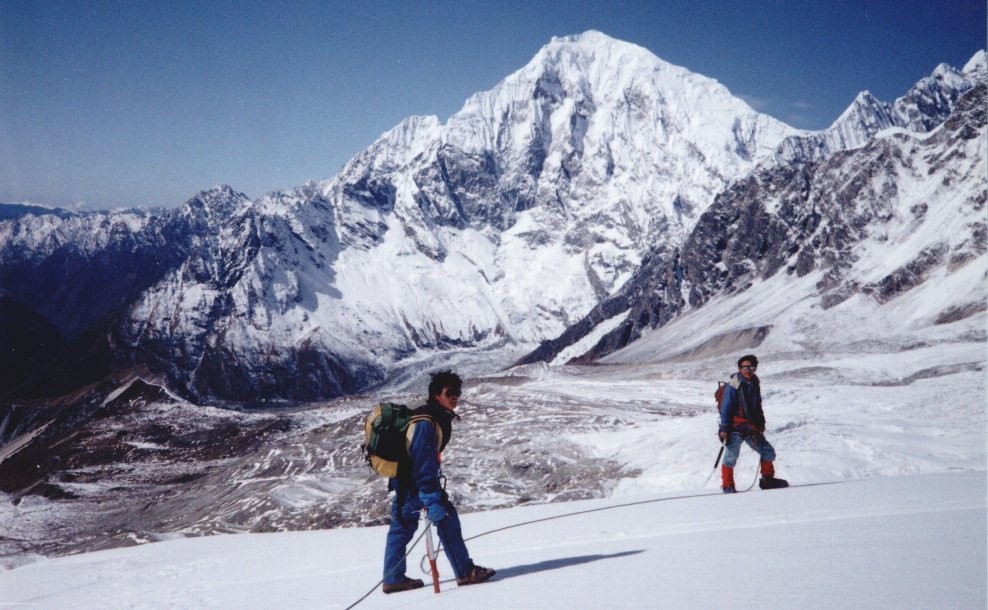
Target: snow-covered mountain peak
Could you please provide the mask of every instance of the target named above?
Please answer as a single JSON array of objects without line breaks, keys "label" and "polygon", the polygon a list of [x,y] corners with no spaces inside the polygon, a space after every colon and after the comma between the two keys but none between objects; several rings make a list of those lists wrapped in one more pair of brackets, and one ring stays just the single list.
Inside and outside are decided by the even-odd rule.
[{"label": "snow-covered mountain peak", "polygon": [[619,68],[620,60],[629,61],[636,67],[646,64],[651,65],[663,64],[671,66],[643,47],[613,38],[595,30],[590,30],[581,34],[552,38],[550,42],[541,48],[527,66],[571,63],[575,67],[587,68],[594,64],[599,68]]},{"label": "snow-covered mountain peak", "polygon": [[[295,329],[310,329],[320,344],[369,370],[390,369],[404,360],[420,360],[445,349],[530,344],[557,333],[626,281],[646,250],[660,241],[679,241],[718,191],[772,152],[783,137],[800,132],[755,111],[715,81],[666,62],[641,47],[592,31],[551,40],[525,65],[490,90],[474,94],[444,125],[434,116],[409,116],[348,162],[339,174],[317,185],[316,191],[265,196],[256,207],[267,215],[280,208],[295,238],[312,250],[318,272],[290,273],[287,284],[272,274],[260,274],[260,282],[279,281],[299,294]],[[439,273],[456,280],[444,286],[445,294],[410,300]],[[366,331],[368,338],[344,354],[340,336]],[[441,327],[435,323],[437,305],[443,310]],[[276,294],[282,289],[272,284],[263,291]],[[294,306],[282,298],[277,308]]]},{"label": "snow-covered mountain peak", "polygon": [[936,78],[941,78],[952,74],[956,74],[957,70],[948,64],[944,62],[942,62],[935,67],[931,74],[931,77]]},{"label": "snow-covered mountain peak", "polygon": [[636,77],[644,79],[653,79],[657,71],[665,71],[678,76],[690,76],[707,81],[717,82],[710,78],[692,72],[685,68],[670,63],[660,58],[649,50],[633,43],[616,39],[596,30],[591,30],[573,36],[553,37],[519,73],[525,73],[534,67],[563,69],[568,68],[579,69],[586,73],[595,71],[612,80],[618,75],[625,80]]},{"label": "snow-covered mountain peak", "polygon": [[318,183],[311,181],[289,190],[275,191],[267,194],[258,199],[254,203],[253,209],[262,214],[273,216],[284,216],[292,214],[298,207],[321,191]]},{"label": "snow-covered mountain peak", "polygon": [[973,69],[968,74],[946,64],[940,64],[930,75],[919,80],[907,93],[892,104],[895,125],[917,132],[928,132],[940,125],[953,110],[960,97],[980,82],[985,82],[986,72]]},{"label": "snow-covered mountain peak", "polygon": [[777,151],[776,160],[782,163],[820,161],[839,151],[855,149],[865,145],[878,133],[890,127],[897,127],[920,133],[929,132],[941,124],[953,110],[961,97],[979,82],[985,82],[988,76],[985,66],[985,51],[978,51],[961,72],[942,62],[927,76],[916,82],[905,95],[890,103],[877,99],[868,90],[860,92],[846,110],[826,130],[785,139]]},{"label": "snow-covered mountain peak", "polygon": [[384,133],[367,149],[359,154],[345,166],[341,174],[345,175],[360,171],[373,169],[385,172],[390,172],[407,165],[424,150],[432,148],[441,139],[442,127],[438,117],[431,115],[427,116],[411,116],[404,119],[397,125]]},{"label": "snow-covered mountain peak", "polygon": [[[650,257],[620,290],[561,336],[519,361],[524,364],[539,360],[564,362],[582,353],[597,358],[636,339],[636,329],[674,327],[676,318],[687,319],[694,310],[722,318],[699,325],[721,334],[750,303],[763,299],[788,307],[799,299],[818,300],[821,311],[836,307],[853,298],[908,312],[908,323],[940,325],[984,310],[984,266],[985,120],[985,84],[980,83],[964,93],[941,90],[943,104],[923,105],[929,98],[914,95],[915,118],[933,122],[946,107],[954,111],[930,132],[886,122],[894,128],[881,132],[881,120],[890,121],[889,105],[869,106],[869,96],[863,94],[838,126],[813,138],[792,139],[810,153],[843,150],[812,163],[769,165],[730,185],[703,214],[681,251]],[[649,349],[653,358],[659,346],[681,345],[694,340],[695,331],[671,338],[663,331],[654,333],[657,342],[646,348],[636,342],[628,350]],[[756,322],[747,316],[739,333],[752,333],[742,341],[762,342],[756,335],[781,322],[772,314]],[[920,295],[929,292],[908,306],[902,295]],[[835,331],[821,325],[827,340],[835,340]],[[759,282],[770,279],[780,283],[772,288]],[[852,145],[875,131],[862,145]]]},{"label": "snow-covered mountain peak", "polygon": [[621,44],[631,44],[611,37],[598,30],[591,29],[578,34],[561,36],[553,36],[550,40],[549,45],[578,43],[583,43],[595,45],[618,43]]},{"label": "snow-covered mountain peak", "polygon": [[864,114],[871,114],[877,111],[883,111],[887,113],[887,104],[878,99],[869,90],[862,90],[857,95],[845,111],[830,125],[832,129],[853,120],[858,120]]},{"label": "snow-covered mountain peak", "polygon": [[838,122],[843,118],[847,116],[853,106],[868,106],[877,104],[881,102],[868,90],[864,90],[859,92],[849,107],[834,123]]},{"label": "snow-covered mountain peak", "polygon": [[245,194],[236,191],[228,185],[219,185],[210,189],[202,191],[185,203],[185,210],[190,214],[196,216],[202,214],[212,222],[219,222],[240,214],[253,203]]},{"label": "snow-covered mountain peak", "polygon": [[966,89],[970,88],[969,80],[969,76],[953,67],[945,63],[940,63],[933,71],[930,76],[922,78],[914,85],[913,89],[919,89],[932,87],[932,83],[940,83],[941,88]]},{"label": "snow-covered mountain peak", "polygon": [[526,66],[507,77],[491,90],[475,94],[468,99],[462,110],[451,118],[448,124],[449,131],[462,134],[457,140],[482,142],[486,145],[503,133],[478,134],[476,116],[480,115],[486,123],[508,119],[526,105],[541,102],[543,107],[551,110],[569,103],[584,111],[584,115],[634,112],[638,115],[659,121],[663,128],[684,129],[702,134],[702,127],[709,125],[717,129],[717,116],[728,122],[739,116],[749,121],[759,120],[777,130],[791,134],[796,130],[756,113],[742,100],[734,96],[716,80],[662,60],[644,47],[612,38],[600,32],[591,30],[578,35],[554,38],[538,52]]},{"label": "snow-covered mountain peak", "polygon": [[835,144],[834,149],[839,150],[856,148],[865,145],[874,134],[894,124],[889,105],[873,96],[870,91],[866,90],[859,93],[848,107],[833,123],[824,133],[830,133]]},{"label": "snow-covered mountain peak", "polygon": [[988,55],[983,48],[974,54],[971,59],[967,62],[962,70],[962,74],[969,78],[983,80],[985,80],[988,73]]}]

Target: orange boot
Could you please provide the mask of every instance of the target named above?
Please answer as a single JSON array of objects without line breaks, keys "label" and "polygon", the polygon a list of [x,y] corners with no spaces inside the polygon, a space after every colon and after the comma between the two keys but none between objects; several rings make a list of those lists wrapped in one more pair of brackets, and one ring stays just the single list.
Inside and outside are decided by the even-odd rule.
[{"label": "orange boot", "polygon": [[775,473],[774,468],[774,462],[768,461],[760,461],[760,471],[763,478],[767,478],[769,479],[774,478]]},{"label": "orange boot", "polygon": [[735,493],[736,491],[734,479],[734,468],[729,466],[722,465],[722,487],[723,493]]}]

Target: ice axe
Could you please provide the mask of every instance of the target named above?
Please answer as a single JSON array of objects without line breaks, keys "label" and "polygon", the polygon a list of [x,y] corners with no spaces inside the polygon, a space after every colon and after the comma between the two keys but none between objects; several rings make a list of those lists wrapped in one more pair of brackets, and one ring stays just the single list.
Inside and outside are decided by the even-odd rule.
[{"label": "ice axe", "polygon": [[726,444],[725,442],[722,442],[712,471],[708,476],[703,485],[705,487],[717,469],[717,467],[725,450]]},{"label": "ice axe", "polygon": [[426,515],[426,542],[427,556],[429,561],[433,583],[433,587],[436,594],[440,593],[440,587],[437,563],[438,552],[435,548],[432,536],[432,524]]}]

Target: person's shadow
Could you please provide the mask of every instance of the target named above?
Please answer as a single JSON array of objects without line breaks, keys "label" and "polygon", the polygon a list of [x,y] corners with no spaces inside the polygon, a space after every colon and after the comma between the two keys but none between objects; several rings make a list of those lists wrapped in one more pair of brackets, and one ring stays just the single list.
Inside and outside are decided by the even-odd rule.
[{"label": "person's shadow", "polygon": [[644,552],[640,550],[628,551],[606,555],[602,554],[588,555],[548,560],[536,563],[498,569],[492,581],[540,572],[568,567],[603,560],[628,556]]}]

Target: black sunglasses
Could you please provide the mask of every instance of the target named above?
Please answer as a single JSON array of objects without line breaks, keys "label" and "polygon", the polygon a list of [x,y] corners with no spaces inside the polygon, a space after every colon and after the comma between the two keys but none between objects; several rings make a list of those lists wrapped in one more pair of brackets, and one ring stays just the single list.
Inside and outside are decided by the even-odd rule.
[{"label": "black sunglasses", "polygon": [[461,390],[457,389],[445,388],[443,392],[447,397],[452,398],[461,396]]},{"label": "black sunglasses", "polygon": [[753,371],[757,370],[757,365],[741,365],[743,366],[739,366],[739,370],[746,370]]}]

